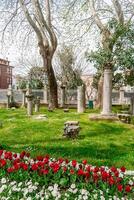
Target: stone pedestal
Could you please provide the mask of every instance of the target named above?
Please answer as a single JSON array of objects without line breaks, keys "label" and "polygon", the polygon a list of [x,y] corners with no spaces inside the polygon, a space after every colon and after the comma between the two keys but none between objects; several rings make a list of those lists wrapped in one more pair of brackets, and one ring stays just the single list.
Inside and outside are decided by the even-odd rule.
[{"label": "stone pedestal", "polygon": [[48,104],[48,93],[47,86],[44,86],[44,103],[47,104]]},{"label": "stone pedestal", "polygon": [[119,97],[119,102],[121,105],[124,104],[124,92],[125,92],[123,88],[120,88]]},{"label": "stone pedestal", "polygon": [[65,103],[66,99],[65,94],[65,86],[63,84],[61,87],[61,102],[60,107],[63,108],[65,107]]},{"label": "stone pedestal", "polygon": [[86,108],[85,103],[85,86],[83,85],[81,86],[79,86],[77,90],[77,112],[79,113],[83,113],[85,110],[85,106]]},{"label": "stone pedestal", "polygon": [[112,70],[110,69],[105,69],[104,72],[104,76],[103,91],[103,95],[102,93],[103,97],[103,106],[101,114],[104,115],[112,115]]},{"label": "stone pedestal", "polygon": [[10,108],[10,95],[7,94],[7,109]]},{"label": "stone pedestal", "polygon": [[134,97],[131,97],[130,102],[131,102],[130,107],[130,112],[133,116],[134,114]]},{"label": "stone pedestal", "polygon": [[40,97],[37,97],[35,100],[35,112],[39,112],[40,106]]},{"label": "stone pedestal", "polygon": [[11,97],[9,98],[9,102],[10,104],[14,102],[13,90],[11,85],[9,85],[7,93],[7,96]]},{"label": "stone pedestal", "polygon": [[21,92],[22,90],[22,103],[21,107],[24,108],[22,107],[26,107],[26,89],[22,89]]},{"label": "stone pedestal", "polygon": [[26,93],[27,103],[27,115],[29,116],[33,115],[33,101],[34,95],[33,97],[32,90],[30,89],[28,89]]}]

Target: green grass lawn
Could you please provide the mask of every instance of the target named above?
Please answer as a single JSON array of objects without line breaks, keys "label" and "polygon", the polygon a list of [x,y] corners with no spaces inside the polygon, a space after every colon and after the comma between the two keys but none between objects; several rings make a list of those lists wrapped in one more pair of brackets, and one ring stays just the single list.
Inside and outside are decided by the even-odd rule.
[{"label": "green grass lawn", "polygon": [[[88,111],[83,114],[77,114],[75,110],[71,110],[69,113],[65,113],[61,110],[56,110],[52,113],[48,112],[45,108],[42,108],[41,113],[45,114],[49,117],[47,121],[39,121],[31,119],[26,116],[26,111],[22,109],[12,110],[0,109],[0,118],[3,122],[3,128],[0,129],[0,144],[7,150],[18,152],[25,150],[30,152],[32,156],[39,155],[49,154],[53,157],[62,157],[70,159],[77,159],[79,162],[83,159],[87,159],[91,164],[96,165],[106,165],[110,166],[115,165],[117,168],[123,165],[127,167],[127,169],[134,169],[134,126],[132,125],[123,124],[119,122],[97,122],[89,121],[88,117],[89,113]],[[64,138],[62,137],[64,125],[64,122],[68,120],[78,120],[82,129],[81,130],[78,139],[73,140]]]}]

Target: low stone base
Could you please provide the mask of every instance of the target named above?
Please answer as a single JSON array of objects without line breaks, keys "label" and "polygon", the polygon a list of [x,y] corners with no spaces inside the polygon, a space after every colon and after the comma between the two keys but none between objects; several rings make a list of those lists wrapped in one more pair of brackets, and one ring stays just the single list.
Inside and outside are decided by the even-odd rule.
[{"label": "low stone base", "polygon": [[34,115],[32,118],[32,119],[42,121],[46,121],[48,119],[47,116],[42,114],[43,115]]},{"label": "low stone base", "polygon": [[93,121],[101,121],[103,120],[106,121],[104,120],[109,121],[119,121],[118,117],[117,116],[113,114],[114,115],[109,115],[95,114],[91,114],[90,116],[89,114],[89,119]]}]

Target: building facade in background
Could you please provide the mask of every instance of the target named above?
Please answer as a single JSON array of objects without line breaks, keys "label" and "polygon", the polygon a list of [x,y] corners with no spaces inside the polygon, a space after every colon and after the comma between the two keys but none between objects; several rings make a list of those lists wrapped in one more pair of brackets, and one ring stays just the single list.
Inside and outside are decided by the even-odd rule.
[{"label": "building facade in background", "polygon": [[9,65],[9,61],[8,60],[0,59],[0,89],[6,89],[10,86],[8,85],[12,85],[12,73],[13,67]]}]

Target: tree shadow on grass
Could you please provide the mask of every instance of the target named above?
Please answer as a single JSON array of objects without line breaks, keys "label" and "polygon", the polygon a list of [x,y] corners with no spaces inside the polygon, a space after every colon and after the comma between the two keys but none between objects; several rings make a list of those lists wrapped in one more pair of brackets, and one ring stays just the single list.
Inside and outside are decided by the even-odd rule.
[{"label": "tree shadow on grass", "polygon": [[[124,146],[119,146],[111,144],[108,147],[104,148],[99,146],[91,145],[87,145],[78,147],[74,146],[75,147],[69,146],[67,147],[63,146],[44,146],[44,147],[40,145],[28,144],[30,145],[26,145],[19,147],[14,147],[14,149],[16,152],[20,152],[20,150],[27,150],[28,147],[32,147],[30,152],[32,155],[32,156],[49,154],[50,156],[58,158],[58,157],[62,157],[70,159],[76,159],[79,161],[86,159],[92,164],[101,165],[105,165],[112,166],[114,162],[114,164],[119,167],[118,164],[118,163],[122,163],[127,161],[125,159],[129,157],[129,156],[133,157],[134,153],[134,151],[127,151]],[[132,159],[126,162],[129,162],[129,166],[134,166],[134,160]],[[11,147],[7,145],[7,149],[11,149]]]},{"label": "tree shadow on grass", "polygon": [[[85,136],[90,137],[91,137],[103,135],[105,136],[108,135],[118,135],[118,136],[124,132],[128,130],[129,130],[129,128],[121,126],[118,125],[118,127],[115,123],[115,125],[110,123],[99,123],[97,124],[92,126],[91,124],[88,131],[88,134]],[[83,130],[84,133],[84,128],[82,128]]]}]

